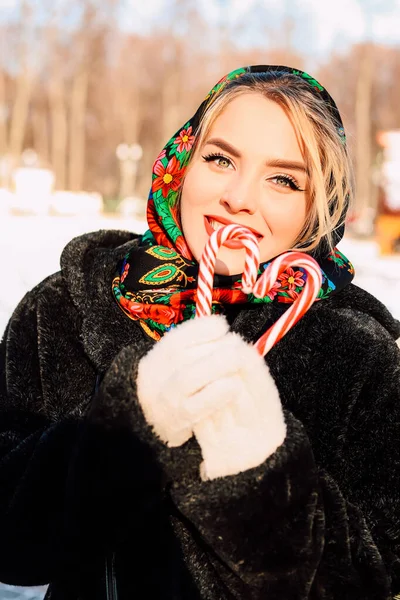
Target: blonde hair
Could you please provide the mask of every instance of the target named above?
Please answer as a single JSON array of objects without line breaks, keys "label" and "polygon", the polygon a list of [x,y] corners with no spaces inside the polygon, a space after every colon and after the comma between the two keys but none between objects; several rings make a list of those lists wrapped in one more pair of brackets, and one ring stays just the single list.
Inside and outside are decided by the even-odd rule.
[{"label": "blonde hair", "polygon": [[285,111],[294,126],[303,152],[309,179],[307,190],[307,218],[303,228],[292,247],[311,253],[323,240],[330,252],[334,246],[334,232],[343,225],[346,212],[353,198],[353,168],[343,138],[338,133],[339,123],[328,109],[326,101],[311,89],[310,85],[294,75],[285,73],[278,76],[266,74],[247,74],[227,83],[224,88],[211,98],[198,127],[192,157],[202,146],[214,122],[232,100],[240,95],[251,92],[258,93],[280,105]]}]

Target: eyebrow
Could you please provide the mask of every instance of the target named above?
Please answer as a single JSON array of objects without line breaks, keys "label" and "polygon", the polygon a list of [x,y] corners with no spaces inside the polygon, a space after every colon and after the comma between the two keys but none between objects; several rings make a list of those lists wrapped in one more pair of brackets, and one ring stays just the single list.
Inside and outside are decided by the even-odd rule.
[{"label": "eyebrow", "polygon": [[[276,158],[266,162],[267,167],[281,168],[298,171],[308,174],[307,168],[304,163],[296,161]],[[233,146],[224,140],[220,138],[210,138],[205,142],[204,146],[211,144],[218,147],[224,151],[229,153],[236,158],[241,158],[241,153]]]}]

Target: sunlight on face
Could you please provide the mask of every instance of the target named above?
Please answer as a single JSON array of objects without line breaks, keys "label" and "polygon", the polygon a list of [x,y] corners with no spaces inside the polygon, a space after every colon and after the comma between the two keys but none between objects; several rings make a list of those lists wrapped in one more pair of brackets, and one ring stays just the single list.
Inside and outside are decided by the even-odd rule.
[{"label": "sunlight on face", "polygon": [[[306,196],[307,178],[304,159],[293,127],[283,108],[253,91],[233,99],[215,121],[202,147],[198,149],[192,160],[183,184],[181,200],[181,217],[184,236],[195,259],[199,260],[209,235],[222,224],[235,223],[249,227],[258,235],[261,262],[267,261],[290,248],[303,227],[306,216]],[[245,251],[234,247],[222,247],[217,258],[216,273],[232,275],[243,272]]]}]

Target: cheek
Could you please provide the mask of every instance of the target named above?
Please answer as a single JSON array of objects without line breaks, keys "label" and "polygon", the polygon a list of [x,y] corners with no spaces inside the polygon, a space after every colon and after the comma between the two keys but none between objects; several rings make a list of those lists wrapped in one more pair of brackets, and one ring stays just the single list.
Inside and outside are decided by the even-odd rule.
[{"label": "cheek", "polygon": [[267,206],[269,207],[261,210],[262,215],[272,235],[277,236],[282,236],[283,240],[287,241],[286,238],[294,238],[302,228],[306,219],[307,209],[307,205],[305,197],[300,198],[298,197],[292,200],[283,197],[281,201],[270,203]]},{"label": "cheek", "polygon": [[291,220],[293,228],[298,230],[303,226],[306,218],[307,210],[307,202],[305,196],[301,198],[296,200],[291,210]]},{"label": "cheek", "polygon": [[184,180],[181,199],[183,210],[201,208],[220,199],[223,189],[223,178],[211,173],[208,166],[200,163],[194,165],[187,174]]},{"label": "cheek", "polygon": [[279,218],[282,223],[286,223],[288,225],[292,224],[294,226],[300,223],[303,223],[305,218],[306,212],[306,200],[304,196],[303,197],[297,194],[296,194],[294,198],[287,203],[283,202],[279,208],[279,212],[277,214],[277,218]]},{"label": "cheek", "polygon": [[187,173],[183,184],[180,202],[180,217],[183,234],[190,249],[196,260],[198,260],[200,251],[198,246],[204,243],[200,234],[202,232],[201,223],[202,207],[206,200],[204,189],[204,180],[198,170],[194,167]]},{"label": "cheek", "polygon": [[309,208],[309,205],[308,200],[305,194],[303,194],[301,201],[297,204],[296,209],[296,220],[299,228],[302,228],[305,223],[307,216]]}]

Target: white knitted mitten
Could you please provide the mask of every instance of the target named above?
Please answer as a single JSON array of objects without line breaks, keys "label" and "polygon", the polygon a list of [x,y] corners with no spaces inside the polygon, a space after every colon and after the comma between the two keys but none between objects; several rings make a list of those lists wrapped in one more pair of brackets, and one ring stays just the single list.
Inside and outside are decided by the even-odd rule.
[{"label": "white knitted mitten", "polygon": [[197,394],[211,383],[234,374],[240,366],[238,357],[230,358],[234,347],[240,345],[240,338],[232,340],[229,334],[229,325],[224,317],[216,315],[187,321],[168,332],[164,336],[139,363],[137,383],[138,398],[148,423],[152,425],[156,434],[170,446],[179,446],[188,440],[193,434],[193,425],[211,414],[229,401],[229,394],[223,393],[217,398],[198,397]]},{"label": "white knitted mitten", "polygon": [[278,391],[262,356],[237,334],[230,331],[225,317],[215,315],[185,322],[167,333],[140,362],[137,382],[139,399],[147,422],[151,424],[156,434],[169,446],[180,446],[188,440],[194,432],[201,447],[204,460],[201,470],[202,479],[208,479],[235,474],[263,463],[283,442],[287,433]]}]

